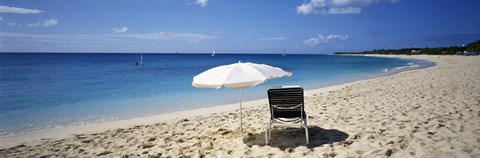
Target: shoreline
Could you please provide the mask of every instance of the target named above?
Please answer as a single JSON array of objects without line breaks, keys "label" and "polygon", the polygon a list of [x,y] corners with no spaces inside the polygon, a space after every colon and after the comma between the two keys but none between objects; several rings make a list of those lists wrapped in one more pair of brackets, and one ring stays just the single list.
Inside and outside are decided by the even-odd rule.
[{"label": "shoreline", "polygon": [[[62,139],[78,134],[87,134],[105,131],[120,128],[127,128],[140,125],[145,125],[166,122],[174,122],[181,119],[190,118],[198,116],[208,116],[215,113],[235,112],[240,108],[238,103],[221,105],[210,107],[190,109],[157,115],[139,117],[128,119],[97,123],[93,123],[81,125],[65,127],[54,129],[10,136],[0,136],[0,148],[6,148],[15,146],[21,144],[35,144],[35,143],[45,139]],[[442,60],[439,60],[431,55],[418,55],[414,56],[400,55],[358,55],[361,56],[388,57],[393,58],[418,59],[423,60],[427,60],[436,64],[430,67],[403,71],[388,75],[371,78],[350,82],[309,90],[305,90],[305,97],[311,97],[317,94],[325,94],[331,91],[339,90],[345,87],[355,84],[392,76],[408,72],[420,71],[430,69],[432,69],[444,64]],[[267,98],[265,98],[243,102],[243,105],[245,110],[256,106],[269,104]]]}]

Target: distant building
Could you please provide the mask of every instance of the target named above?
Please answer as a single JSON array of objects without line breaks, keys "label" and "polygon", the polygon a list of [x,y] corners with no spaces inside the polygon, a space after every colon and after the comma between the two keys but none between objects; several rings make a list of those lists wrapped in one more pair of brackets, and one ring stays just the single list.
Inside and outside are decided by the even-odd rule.
[{"label": "distant building", "polygon": [[464,56],[476,56],[480,55],[480,53],[478,52],[469,52],[465,51],[463,52],[457,52],[456,55],[461,56],[459,55]]},{"label": "distant building", "polygon": [[421,53],[421,50],[411,50],[411,53]]}]

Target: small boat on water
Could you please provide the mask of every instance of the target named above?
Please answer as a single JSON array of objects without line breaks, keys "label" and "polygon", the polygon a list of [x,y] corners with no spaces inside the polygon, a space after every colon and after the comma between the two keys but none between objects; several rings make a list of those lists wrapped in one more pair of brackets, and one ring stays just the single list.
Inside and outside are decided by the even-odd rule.
[{"label": "small boat on water", "polygon": [[284,48],[282,56],[286,56],[286,50]]},{"label": "small boat on water", "polygon": [[216,50],[217,49],[213,48],[213,52],[212,52],[211,56],[215,56],[216,52]]},{"label": "small boat on water", "polygon": [[142,66],[143,64],[143,53],[141,53],[140,61],[136,61],[135,64],[137,66]]}]

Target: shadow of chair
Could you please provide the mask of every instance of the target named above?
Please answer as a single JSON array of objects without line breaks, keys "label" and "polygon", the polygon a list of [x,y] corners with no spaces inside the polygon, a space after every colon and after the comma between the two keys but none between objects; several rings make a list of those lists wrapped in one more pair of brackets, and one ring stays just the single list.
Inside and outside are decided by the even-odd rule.
[{"label": "shadow of chair", "polygon": [[[321,146],[327,144],[331,144],[335,142],[341,142],[346,140],[350,136],[346,133],[335,129],[325,129],[315,126],[308,126],[309,134],[309,138],[310,142],[308,145],[305,141],[305,131],[301,128],[294,128],[283,130],[276,130],[272,131],[273,135],[270,144],[267,145],[269,146],[278,148],[282,150],[286,150],[288,148],[295,148],[301,146],[305,146],[308,148],[313,148]],[[243,138],[243,142],[248,145],[266,146],[265,139],[265,133],[264,131],[260,133],[249,133]]]}]

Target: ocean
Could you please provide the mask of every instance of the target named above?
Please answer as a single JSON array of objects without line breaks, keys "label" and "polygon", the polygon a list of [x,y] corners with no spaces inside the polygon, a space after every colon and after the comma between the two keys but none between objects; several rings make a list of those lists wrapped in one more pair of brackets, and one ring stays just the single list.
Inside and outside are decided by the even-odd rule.
[{"label": "ocean", "polygon": [[208,107],[239,102],[239,90],[225,88],[215,89],[196,88],[191,86],[193,76],[216,66],[240,62],[250,62],[266,64],[281,68],[286,71],[293,72],[293,76],[274,79],[255,87],[244,89],[244,100],[267,98],[266,90],[271,86],[286,85],[302,85],[306,90],[392,74],[410,69],[416,69],[435,65],[427,61],[390,58],[354,56],[318,55],[295,55],[291,54],[284,56],[277,54],[217,54],[213,57],[209,54],[143,54],[144,66],[135,66],[134,62],[139,60],[141,54],[135,53],[130,54],[124,53],[0,53],[0,136],[6,136],[90,123],[102,122],[139,117],[195,108]]}]

